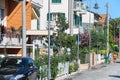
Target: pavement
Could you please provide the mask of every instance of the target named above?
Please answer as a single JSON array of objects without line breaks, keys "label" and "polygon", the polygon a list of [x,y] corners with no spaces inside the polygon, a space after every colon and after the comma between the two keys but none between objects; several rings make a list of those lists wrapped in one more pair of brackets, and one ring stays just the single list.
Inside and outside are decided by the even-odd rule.
[{"label": "pavement", "polygon": [[120,59],[117,59],[117,62],[115,63],[106,64],[106,63],[98,65],[90,69],[84,71],[76,72],[72,74],[67,74],[69,75],[63,76],[62,77],[55,79],[58,80],[120,80]]}]

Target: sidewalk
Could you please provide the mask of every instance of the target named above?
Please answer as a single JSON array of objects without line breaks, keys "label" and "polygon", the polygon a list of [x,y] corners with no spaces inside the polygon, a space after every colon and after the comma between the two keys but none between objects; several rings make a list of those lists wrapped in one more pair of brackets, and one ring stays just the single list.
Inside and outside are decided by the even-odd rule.
[{"label": "sidewalk", "polygon": [[58,79],[61,80],[120,80],[120,58],[119,60],[118,58],[116,63],[106,64],[106,63],[98,65],[97,65],[94,67],[85,71],[81,71],[80,73],[77,73],[73,75],[67,76],[67,77],[63,79]]},{"label": "sidewalk", "polygon": [[87,71],[94,70],[96,70],[107,66],[109,64],[104,63],[103,64],[99,64],[89,69],[84,70],[71,73],[72,74],[68,74],[61,76],[58,77],[54,80],[72,80],[72,76],[73,77],[77,75],[79,75]]}]

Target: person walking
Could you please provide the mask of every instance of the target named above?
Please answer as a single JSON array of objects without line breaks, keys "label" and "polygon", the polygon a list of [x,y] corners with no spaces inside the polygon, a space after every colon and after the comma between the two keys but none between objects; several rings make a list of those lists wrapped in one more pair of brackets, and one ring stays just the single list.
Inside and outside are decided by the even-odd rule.
[{"label": "person walking", "polygon": [[118,54],[114,53],[113,56],[114,63],[116,63],[117,55]]},{"label": "person walking", "polygon": [[110,51],[108,58],[109,56],[109,63],[113,62],[112,61],[112,53]]}]

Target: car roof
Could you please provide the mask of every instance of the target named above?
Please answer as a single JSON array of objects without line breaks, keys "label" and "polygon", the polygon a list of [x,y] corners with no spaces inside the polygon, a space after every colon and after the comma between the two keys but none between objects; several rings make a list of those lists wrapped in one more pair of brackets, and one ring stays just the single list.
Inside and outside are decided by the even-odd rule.
[{"label": "car roof", "polygon": [[15,58],[18,59],[16,58],[28,59],[33,59],[29,57],[17,56],[7,56],[3,58]]}]

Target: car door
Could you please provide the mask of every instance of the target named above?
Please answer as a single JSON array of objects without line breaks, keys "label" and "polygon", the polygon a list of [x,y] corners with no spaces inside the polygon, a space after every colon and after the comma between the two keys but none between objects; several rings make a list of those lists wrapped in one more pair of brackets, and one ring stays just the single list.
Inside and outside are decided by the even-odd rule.
[{"label": "car door", "polygon": [[29,69],[28,76],[28,80],[36,80],[37,76],[37,70],[34,64],[33,60],[29,59],[28,64]]}]

